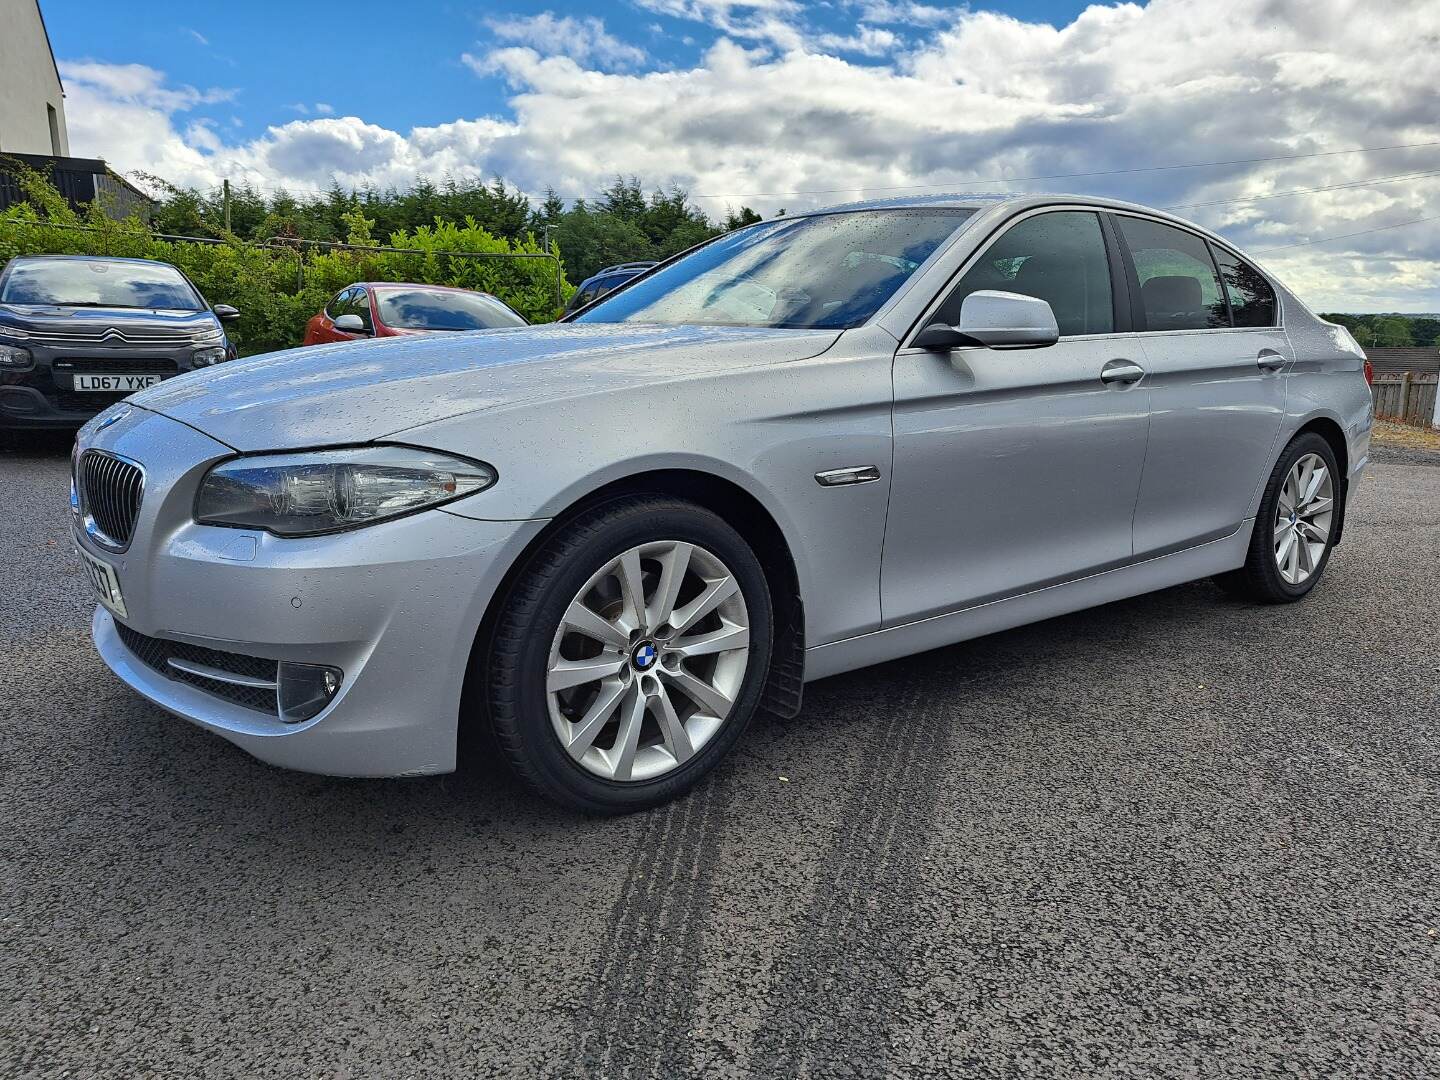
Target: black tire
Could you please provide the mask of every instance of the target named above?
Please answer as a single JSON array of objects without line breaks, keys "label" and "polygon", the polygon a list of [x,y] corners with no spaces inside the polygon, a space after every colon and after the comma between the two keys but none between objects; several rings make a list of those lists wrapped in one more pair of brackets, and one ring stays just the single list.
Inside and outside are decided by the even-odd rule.
[{"label": "black tire", "polygon": [[[740,737],[757,708],[769,668],[773,630],[772,604],[764,569],[743,537],[715,513],[694,504],[665,496],[630,496],[600,504],[569,522],[529,558],[506,595],[486,656],[486,694],[492,728],[503,754],[520,778],[540,796],[582,812],[600,815],[626,813],[652,807],[680,796],[712,770]],[[721,559],[740,585],[750,625],[749,659],[736,701],[723,725],[693,757],[672,771],[647,781],[616,782],[583,769],[562,746],[551,723],[546,696],[546,672],[552,642],[571,599],[604,564],[634,546],[662,539],[696,543]]]},{"label": "black tire", "polygon": [[[1326,440],[1314,432],[1308,432],[1297,436],[1286,446],[1267,481],[1260,504],[1245,563],[1241,568],[1215,577],[1214,582],[1231,595],[1263,603],[1290,603],[1302,599],[1318,584],[1328,563],[1344,510],[1342,503],[1342,480],[1333,450]],[[1281,489],[1291,468],[1300,457],[1312,453],[1318,455],[1329,469],[1335,492],[1335,514],[1323,552],[1313,572],[1300,584],[1291,584],[1281,576],[1274,552],[1274,526]]]}]

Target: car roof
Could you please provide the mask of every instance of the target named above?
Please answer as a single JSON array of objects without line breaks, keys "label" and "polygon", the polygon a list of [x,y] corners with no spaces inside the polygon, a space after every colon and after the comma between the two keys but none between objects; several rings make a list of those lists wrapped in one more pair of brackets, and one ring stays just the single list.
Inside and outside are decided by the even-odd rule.
[{"label": "car roof", "polygon": [[870,210],[920,208],[961,209],[975,211],[995,210],[1002,207],[1016,213],[1051,205],[1083,206],[1101,210],[1129,211],[1167,220],[1216,240],[1231,248],[1235,246],[1212,231],[1160,208],[1108,197],[1070,193],[946,193],[923,195],[905,195],[848,203],[802,211],[787,216],[802,217]]},{"label": "car roof", "polygon": [[34,255],[19,255],[9,260],[11,264],[23,261],[71,261],[91,263],[133,264],[138,265],[161,266],[176,269],[172,264],[158,260],[141,258],[81,255],[36,254]]},{"label": "car roof", "polygon": [[493,298],[493,294],[480,290],[434,284],[407,282],[372,281],[353,283],[350,287],[422,289],[426,290],[462,292]]}]

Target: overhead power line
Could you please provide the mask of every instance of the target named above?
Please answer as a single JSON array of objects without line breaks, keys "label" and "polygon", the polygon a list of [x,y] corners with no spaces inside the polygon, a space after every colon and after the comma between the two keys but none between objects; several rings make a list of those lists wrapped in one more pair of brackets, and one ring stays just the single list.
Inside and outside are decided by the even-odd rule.
[{"label": "overhead power line", "polygon": [[1440,176],[1440,169],[1425,172],[1397,175],[1309,188],[1294,189],[1257,196],[1199,202],[1187,204],[1174,204],[1162,208],[1168,210],[1189,209],[1203,207],[1249,203],[1278,198],[1346,189],[1369,187],[1418,179]]},{"label": "overhead power line", "polygon": [[1393,229],[1433,221],[1440,220],[1440,215],[1433,215],[1416,219],[1385,225],[1350,233],[1331,236],[1308,241],[1300,242],[1254,252],[1257,256],[1296,248],[1331,242],[1337,240],[1347,239]]}]

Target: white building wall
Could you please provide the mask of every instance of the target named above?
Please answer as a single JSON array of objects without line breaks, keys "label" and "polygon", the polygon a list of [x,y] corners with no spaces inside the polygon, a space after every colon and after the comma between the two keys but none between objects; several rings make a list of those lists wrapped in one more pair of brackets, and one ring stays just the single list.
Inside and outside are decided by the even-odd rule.
[{"label": "white building wall", "polygon": [[[69,156],[62,90],[38,5],[38,0],[0,0],[0,152]],[[55,130],[52,135],[49,108],[54,110]]]}]

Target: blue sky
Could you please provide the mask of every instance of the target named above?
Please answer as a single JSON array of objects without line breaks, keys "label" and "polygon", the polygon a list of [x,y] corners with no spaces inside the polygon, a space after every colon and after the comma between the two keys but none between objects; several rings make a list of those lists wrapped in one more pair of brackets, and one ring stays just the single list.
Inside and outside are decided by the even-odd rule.
[{"label": "blue sky", "polygon": [[[143,18],[128,4],[52,3],[42,5],[57,56],[122,64],[140,63],[167,73],[174,82],[196,86],[234,88],[234,99],[195,113],[215,120],[240,136],[257,137],[270,125],[315,113],[317,104],[397,130],[468,116],[507,112],[504,79],[478,76],[459,56],[502,42],[487,21],[561,11],[565,6],[542,2],[473,5],[362,0],[345,4],[343,24],[337,25],[336,4],[258,2],[207,4],[154,0],[145,4]],[[637,7],[620,0],[602,0],[568,12],[601,17],[610,33],[646,51],[646,68],[680,67],[694,64],[723,32],[703,23]],[[1087,5],[1055,0],[1013,0],[982,5],[987,9],[1032,21],[1063,25]],[[854,32],[856,10],[828,4],[807,6],[807,22],[817,30],[840,35]],[[921,42],[934,28],[913,26],[902,33]],[[880,63],[884,60],[849,52],[858,63]]]},{"label": "blue sky", "polygon": [[1082,191],[1178,209],[1257,253],[1322,310],[1440,310],[1440,2],[1392,0],[1378,19],[1371,0],[1154,0],[1144,4],[985,0],[963,7],[916,0],[608,0],[583,6],[523,0],[488,6],[276,3],[104,5],[54,1],[44,7],[63,78],[72,152],[183,184],[212,188],[222,180],[299,191],[345,186],[406,186],[418,176],[501,177],[538,200],[549,185],[566,194],[594,194],[619,173],[685,189],[714,217],[745,204],[765,214],[903,191]]}]

